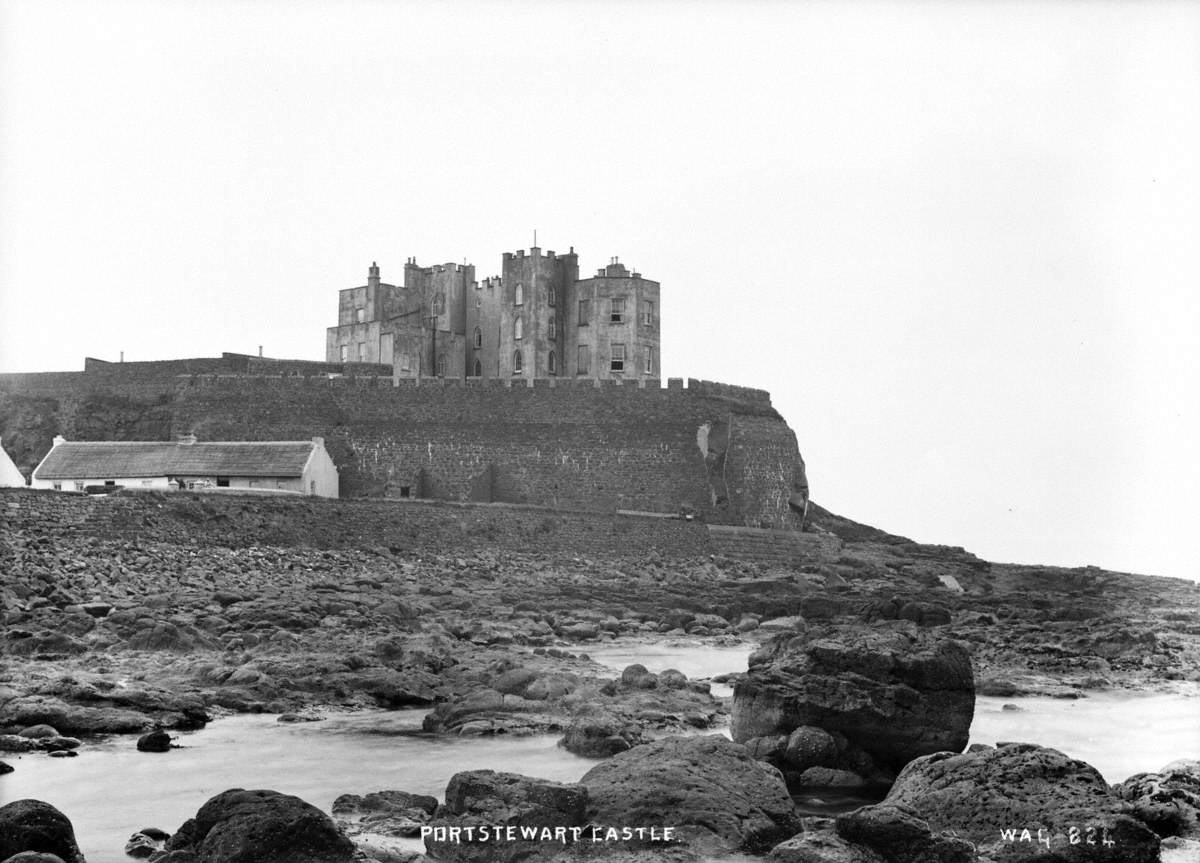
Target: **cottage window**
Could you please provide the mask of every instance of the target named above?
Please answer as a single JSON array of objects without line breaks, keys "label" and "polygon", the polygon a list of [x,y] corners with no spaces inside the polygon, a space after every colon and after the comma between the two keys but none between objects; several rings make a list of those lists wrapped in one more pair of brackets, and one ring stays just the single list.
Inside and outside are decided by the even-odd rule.
[{"label": "cottage window", "polygon": [[622,323],[625,318],[625,304],[626,302],[624,298],[612,298],[610,302],[610,323]]},{"label": "cottage window", "polygon": [[478,349],[482,347],[482,333],[481,328],[477,326],[474,328],[473,339],[474,348]]},{"label": "cottage window", "polygon": [[62,482],[55,482],[52,484],[53,490],[57,490],[61,491],[63,487]]},{"label": "cottage window", "polygon": [[86,483],[82,481],[74,481],[74,487],[76,491],[86,491]]},{"label": "cottage window", "polygon": [[521,374],[523,363],[521,351],[514,351],[513,362],[513,374]]},{"label": "cottage window", "polygon": [[548,373],[552,375],[556,375],[556,355],[554,351],[550,351],[548,355]]},{"label": "cottage window", "polygon": [[590,311],[591,303],[590,299],[581,299],[579,302],[579,311],[578,326],[584,326],[588,325],[590,318]]},{"label": "cottage window", "polygon": [[230,487],[230,478],[227,476],[223,477],[219,475],[216,479],[216,487]]},{"label": "cottage window", "polygon": [[615,372],[623,372],[625,363],[625,344],[610,344],[610,371]]},{"label": "cottage window", "polygon": [[585,374],[589,372],[590,362],[590,348],[586,345],[578,345],[577,374]]}]

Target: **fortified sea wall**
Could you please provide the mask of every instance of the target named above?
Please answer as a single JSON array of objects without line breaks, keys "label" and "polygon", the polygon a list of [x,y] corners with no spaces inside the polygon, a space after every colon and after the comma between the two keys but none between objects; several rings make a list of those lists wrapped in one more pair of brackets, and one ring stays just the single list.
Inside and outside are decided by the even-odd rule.
[{"label": "fortified sea wall", "polygon": [[530,504],[577,511],[677,513],[687,508],[710,522],[767,527],[798,527],[798,520],[787,505],[791,492],[806,485],[796,439],[764,391],[694,380],[624,382],[585,379],[449,380],[394,380],[371,374],[330,375],[323,370],[287,369],[280,375],[177,372],[178,365],[120,370],[120,363],[82,372],[0,376],[0,434],[18,466],[28,474],[58,433],[75,440],[165,440],[192,431],[202,440],[254,440],[323,438],[340,472],[342,497],[416,498]]}]

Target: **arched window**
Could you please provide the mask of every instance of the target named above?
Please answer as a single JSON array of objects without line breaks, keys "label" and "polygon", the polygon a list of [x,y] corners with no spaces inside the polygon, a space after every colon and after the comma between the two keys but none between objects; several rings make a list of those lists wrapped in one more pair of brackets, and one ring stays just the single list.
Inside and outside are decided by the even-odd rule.
[{"label": "arched window", "polygon": [[554,351],[550,351],[548,357],[548,372],[552,375],[556,374],[556,356]]},{"label": "arched window", "polygon": [[482,377],[482,368],[481,361],[477,358],[474,363],[474,367],[473,374],[474,377]]},{"label": "arched window", "polygon": [[435,296],[434,303],[433,313],[439,315],[445,313],[445,296],[443,293],[439,293]]},{"label": "arched window", "polygon": [[523,287],[521,283],[517,283],[515,290],[514,305],[523,305]]},{"label": "arched window", "polygon": [[513,361],[513,374],[520,374],[523,369],[522,353],[519,350],[514,352]]},{"label": "arched window", "polygon": [[436,375],[439,377],[445,377],[446,373],[446,356],[443,354],[437,357],[436,366]]},{"label": "arched window", "polygon": [[477,326],[474,330],[474,334],[473,339],[474,347],[478,349],[482,347],[482,334],[481,329]]},{"label": "arched window", "polygon": [[514,337],[517,341],[523,338],[523,323],[522,319],[519,315],[515,320],[514,327]]}]

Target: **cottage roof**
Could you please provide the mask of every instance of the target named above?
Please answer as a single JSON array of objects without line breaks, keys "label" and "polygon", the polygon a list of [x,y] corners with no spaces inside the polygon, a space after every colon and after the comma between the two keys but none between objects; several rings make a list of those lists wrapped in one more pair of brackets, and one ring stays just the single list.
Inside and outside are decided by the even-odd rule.
[{"label": "cottage roof", "polygon": [[172,475],[187,476],[231,476],[298,477],[317,444],[311,441],[302,441],[173,443],[165,442],[63,442],[54,447],[35,471],[38,479],[60,479],[114,477],[142,477]]}]

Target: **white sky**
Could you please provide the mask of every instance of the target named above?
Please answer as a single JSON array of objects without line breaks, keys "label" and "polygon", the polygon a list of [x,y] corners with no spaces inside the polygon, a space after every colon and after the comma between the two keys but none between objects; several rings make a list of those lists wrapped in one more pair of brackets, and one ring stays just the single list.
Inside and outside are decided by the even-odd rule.
[{"label": "white sky", "polygon": [[335,323],[338,289],[363,284],[372,259],[396,282],[409,255],[425,265],[468,259],[482,276],[498,272],[501,252],[530,246],[535,227],[543,249],[577,248],[585,274],[615,255],[663,284],[663,374],[765,387],[797,434],[817,501],[840,513],[922,541],[960,544],[988,559],[1111,568],[1199,577],[1200,470],[1192,450],[1200,435],[1200,3],[741,3],[63,2],[0,0],[0,371],[80,370],[84,356],[140,360],[264,351],[269,356],[323,359],[325,328]]}]

